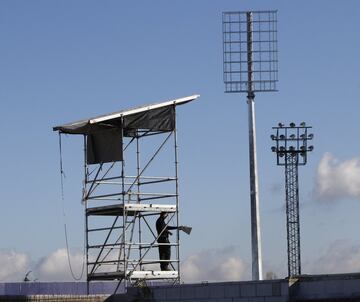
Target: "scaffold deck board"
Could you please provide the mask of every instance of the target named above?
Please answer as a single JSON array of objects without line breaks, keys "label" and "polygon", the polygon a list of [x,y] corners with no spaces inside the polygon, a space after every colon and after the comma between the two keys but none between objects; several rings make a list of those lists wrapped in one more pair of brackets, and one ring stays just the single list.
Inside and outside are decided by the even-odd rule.
[{"label": "scaffold deck board", "polygon": [[151,212],[155,213],[166,212],[176,212],[176,205],[149,204],[115,204],[115,205],[87,208],[85,213],[89,216],[122,216],[124,213],[124,205],[125,207],[125,211],[128,216],[134,216],[138,212]]},{"label": "scaffold deck board", "polygon": [[140,279],[154,280],[163,279],[174,279],[178,278],[178,271],[153,271],[149,270],[151,271],[134,271],[132,272],[128,271],[126,276],[125,277],[124,272],[108,272],[94,273],[89,275],[89,280],[109,280],[122,279],[126,277],[133,280]]},{"label": "scaffold deck board", "polygon": [[118,279],[119,280],[124,278],[124,272],[103,272],[99,273],[93,273],[88,275],[88,281],[101,280],[114,280]]},{"label": "scaffold deck board", "polygon": [[178,278],[178,271],[135,271],[130,275],[130,279],[146,279],[150,280],[157,279],[174,279]]}]

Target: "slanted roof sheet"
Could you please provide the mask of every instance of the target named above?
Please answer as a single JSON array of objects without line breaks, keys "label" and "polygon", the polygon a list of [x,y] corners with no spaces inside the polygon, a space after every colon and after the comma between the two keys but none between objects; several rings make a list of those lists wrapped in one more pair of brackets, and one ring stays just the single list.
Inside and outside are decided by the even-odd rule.
[{"label": "slanted roof sheet", "polygon": [[109,121],[115,120],[122,117],[129,116],[143,112],[151,111],[157,109],[175,105],[181,105],[192,101],[197,99],[201,95],[193,95],[185,97],[176,99],[169,100],[164,102],[147,105],[127,110],[124,110],[108,114],[95,117],[61,125],[53,127],[53,131],[62,131],[67,132],[63,129],[73,129],[78,127],[82,127],[85,125],[94,125],[98,124],[105,123]]}]

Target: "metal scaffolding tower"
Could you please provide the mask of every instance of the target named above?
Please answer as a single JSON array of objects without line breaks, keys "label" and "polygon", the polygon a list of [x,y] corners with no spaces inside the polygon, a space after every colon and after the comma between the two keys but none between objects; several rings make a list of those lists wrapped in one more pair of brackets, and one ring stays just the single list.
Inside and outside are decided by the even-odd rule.
[{"label": "metal scaffolding tower", "polygon": [[260,221],[259,204],[256,147],[255,112],[255,92],[261,92],[276,91],[277,76],[278,72],[277,41],[277,11],[254,11],[252,12],[224,12],[222,21],[223,27],[223,60],[225,92],[230,93],[247,93],[249,132],[249,152],[250,174],[250,194],[251,216],[252,260],[252,280],[262,280],[262,265]]},{"label": "metal scaffolding tower", "polygon": [[301,275],[301,263],[300,240],[299,200],[298,167],[300,165],[305,165],[307,162],[307,152],[313,150],[313,146],[308,146],[308,141],[313,139],[313,134],[308,134],[308,129],[313,128],[308,126],[304,122],[297,126],[292,122],[288,127],[281,123],[280,122],[278,127],[272,127],[276,130],[276,134],[271,135],[271,139],[276,142],[276,146],[272,146],[272,151],[276,153],[277,157],[277,165],[281,166],[285,166],[285,181],[286,203],[287,227],[288,261],[288,276],[291,277]]},{"label": "metal scaffolding tower", "polygon": [[[100,280],[118,280],[130,284],[143,280],[165,280],[176,283],[180,282],[180,238],[178,229],[174,231],[175,235],[172,243],[161,243],[157,241],[164,230],[158,234],[155,222],[161,212],[169,213],[165,225],[179,227],[178,148],[176,122],[176,106],[198,99],[198,95],[192,96],[114,113],[53,128],[60,133],[84,135],[84,178],[83,199],[85,210],[87,281]],[[171,246],[170,270],[164,272],[159,269],[159,263],[167,260],[159,260],[158,249],[160,245]]]}]

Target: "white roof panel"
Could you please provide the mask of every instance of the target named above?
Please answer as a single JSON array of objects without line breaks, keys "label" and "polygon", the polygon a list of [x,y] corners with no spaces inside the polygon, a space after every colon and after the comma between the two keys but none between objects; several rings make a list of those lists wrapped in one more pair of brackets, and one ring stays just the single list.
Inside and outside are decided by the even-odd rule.
[{"label": "white roof panel", "polygon": [[172,105],[179,105],[187,103],[195,100],[201,95],[192,95],[186,97],[175,99],[169,100],[164,102],[147,105],[127,110],[124,110],[108,114],[82,120],[74,122],[59,126],[54,127],[53,130],[56,131],[63,127],[66,127],[80,125],[86,123],[95,124],[115,119],[124,116],[128,116],[134,114],[164,107]]}]

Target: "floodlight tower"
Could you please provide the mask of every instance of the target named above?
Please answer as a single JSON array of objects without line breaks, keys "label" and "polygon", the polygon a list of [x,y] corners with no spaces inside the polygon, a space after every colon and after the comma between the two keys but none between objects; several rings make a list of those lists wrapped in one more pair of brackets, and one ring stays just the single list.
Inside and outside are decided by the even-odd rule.
[{"label": "floodlight tower", "polygon": [[271,134],[271,139],[277,144],[270,149],[277,154],[277,165],[281,166],[285,166],[285,180],[286,202],[287,228],[288,258],[288,276],[291,277],[301,275],[300,235],[299,207],[298,167],[307,164],[307,153],[313,150],[313,146],[308,146],[308,141],[313,139],[313,134],[308,134],[308,129],[313,128],[306,125],[304,121],[297,127],[294,122],[287,126],[280,122],[277,127],[273,127],[277,134]]},{"label": "floodlight tower", "polygon": [[224,12],[222,17],[223,33],[223,60],[225,91],[227,93],[247,93],[249,133],[250,188],[251,216],[252,258],[252,280],[262,280],[262,274],[261,237],[260,226],[257,166],[256,147],[255,112],[255,92],[259,92],[276,91],[276,84],[278,80],[277,31],[277,11],[251,11],[246,12]]}]

